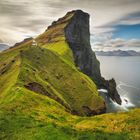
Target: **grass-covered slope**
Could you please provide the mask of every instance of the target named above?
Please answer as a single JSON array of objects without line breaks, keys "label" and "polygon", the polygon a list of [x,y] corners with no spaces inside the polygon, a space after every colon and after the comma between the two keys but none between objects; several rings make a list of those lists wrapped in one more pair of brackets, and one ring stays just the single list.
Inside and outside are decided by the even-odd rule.
[{"label": "grass-covered slope", "polygon": [[[71,52],[67,48],[65,42],[60,42],[63,51],[56,52],[57,49],[53,50],[51,46],[57,44],[51,44],[41,47],[23,47],[21,52],[19,48],[1,53],[0,58],[1,69],[0,84],[0,139],[5,140],[13,140],[17,139],[21,140],[31,140],[40,139],[52,140],[56,139],[61,140],[76,140],[80,139],[95,140],[99,139],[100,140],[106,139],[119,140],[134,139],[138,140],[140,137],[139,133],[140,129],[139,122],[140,124],[140,118],[139,116],[140,110],[136,109],[125,113],[107,114],[91,117],[81,117],[70,114],[70,111],[75,110],[82,114],[84,113],[81,106],[86,104],[92,108],[99,107],[103,102],[101,98],[99,97],[94,83],[86,76],[77,70],[77,68],[73,65]],[[33,87],[34,83],[36,88]]]},{"label": "grass-covered slope", "polygon": [[[1,78],[0,82],[1,86],[1,96],[7,93],[8,87],[11,88],[15,84],[22,87],[26,88],[39,94],[43,94],[57,101],[66,107],[67,110],[72,113],[82,115],[86,115],[97,114],[101,113],[102,109],[104,109],[104,103],[103,99],[99,96],[97,91],[96,86],[86,75],[77,70],[73,63],[73,58],[71,52],[68,48],[66,42],[60,42],[60,45],[57,41],[56,45],[54,42],[52,49],[50,48],[50,44],[43,47],[37,47],[29,46],[31,47],[26,46],[21,49],[23,50],[17,50],[21,47],[17,47],[17,49],[4,52],[1,55],[2,61],[5,57],[6,62],[1,61],[2,68],[1,69]],[[63,50],[56,54],[56,52],[55,46],[59,47]],[[9,58],[9,55],[14,56]]]},{"label": "grass-covered slope", "polygon": [[[92,110],[98,113],[99,113],[98,110],[102,109],[103,106],[104,108],[104,103],[101,97],[98,95],[96,87],[94,83],[86,76],[80,72],[75,68],[73,68],[57,55],[50,51],[45,49],[39,48],[30,48],[30,49],[26,51],[21,54],[22,60],[21,69],[21,73],[19,74],[19,78],[22,83],[28,88],[29,83],[33,83],[31,87],[29,87],[29,89],[34,90],[39,93],[41,93],[45,94],[49,96],[68,107],[71,111],[80,115],[91,115],[87,113],[91,113],[93,112],[89,112],[83,108],[89,107],[89,111]],[[34,89],[36,88],[38,87],[38,89]]]}]

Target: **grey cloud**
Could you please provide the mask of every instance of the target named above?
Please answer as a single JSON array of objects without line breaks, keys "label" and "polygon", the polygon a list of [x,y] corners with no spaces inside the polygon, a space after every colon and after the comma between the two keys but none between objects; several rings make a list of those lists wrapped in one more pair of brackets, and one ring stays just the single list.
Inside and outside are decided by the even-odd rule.
[{"label": "grey cloud", "polygon": [[132,48],[131,47],[139,48],[140,50],[140,40],[136,39],[133,39],[129,40],[129,41],[125,43],[126,47]]},{"label": "grey cloud", "polygon": [[30,11],[27,10],[28,5],[23,4],[25,3],[20,4],[12,3],[12,1],[8,1],[6,2],[5,0],[1,0],[0,3],[0,14],[4,16],[14,17],[17,16],[24,16],[30,14]]},{"label": "grey cloud", "polygon": [[129,14],[125,17],[120,20],[119,24],[122,25],[131,25],[140,24],[140,11],[138,12],[134,12],[136,13]]},{"label": "grey cloud", "polygon": [[122,50],[126,50],[126,49],[130,50],[134,49],[135,50],[140,51],[140,39],[135,39],[125,40],[118,38],[117,39],[113,39],[109,40],[106,41],[101,43],[102,42],[95,42],[92,46],[93,50],[105,50],[103,51],[110,50],[118,50],[120,47]]},{"label": "grey cloud", "polygon": [[[22,40],[25,36],[31,32],[33,32],[37,34],[42,31],[42,28],[46,29],[48,25],[54,20],[55,20],[61,16],[62,16],[68,11],[74,9],[81,9],[85,11],[90,13],[91,17],[91,33],[95,35],[96,36],[100,33],[102,37],[104,33],[110,33],[114,31],[115,29],[114,25],[122,23],[121,22],[121,21],[125,24],[132,23],[132,14],[135,14],[135,19],[136,17],[136,13],[140,13],[140,1],[138,0],[132,0],[134,1],[126,0],[101,0],[103,1],[95,0],[87,0],[83,1],[79,0],[54,0],[56,1],[48,0],[31,0],[33,1],[25,0],[0,0],[0,25],[1,23],[0,30],[0,34],[5,37],[1,39],[5,41],[6,35],[9,40],[13,40],[13,36],[16,36],[13,42],[16,41],[20,41],[17,39],[22,38]],[[17,34],[15,30],[15,29],[18,29]],[[136,23],[139,23],[138,19]],[[21,32],[21,34],[18,33]],[[133,20],[134,22],[134,17]],[[6,41],[8,40],[7,38]]]},{"label": "grey cloud", "polygon": [[0,39],[0,43],[3,43],[3,41],[4,40]]}]

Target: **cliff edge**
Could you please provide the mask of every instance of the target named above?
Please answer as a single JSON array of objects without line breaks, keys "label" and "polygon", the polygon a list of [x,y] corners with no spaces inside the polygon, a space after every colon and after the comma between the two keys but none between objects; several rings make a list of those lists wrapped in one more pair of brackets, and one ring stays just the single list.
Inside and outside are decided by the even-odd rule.
[{"label": "cliff edge", "polygon": [[75,10],[69,12],[63,17],[53,22],[51,26],[49,26],[45,33],[43,33],[38,39],[37,37],[38,42],[42,43],[49,43],[56,42],[64,40],[65,41],[69,44],[69,46],[72,51],[74,59],[74,62],[76,66],[81,71],[88,76],[94,81],[98,88],[99,89],[103,88],[108,90],[108,96],[114,101],[119,104],[121,104],[121,99],[116,88],[116,83],[114,79],[106,80],[101,76],[100,68],[100,64],[96,57],[95,53],[92,51],[90,43],[89,18],[89,14],[84,12],[81,10]]}]

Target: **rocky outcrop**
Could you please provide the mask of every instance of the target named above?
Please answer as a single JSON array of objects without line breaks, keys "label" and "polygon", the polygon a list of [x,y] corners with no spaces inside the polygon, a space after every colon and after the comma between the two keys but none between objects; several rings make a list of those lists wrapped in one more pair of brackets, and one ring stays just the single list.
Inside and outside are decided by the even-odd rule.
[{"label": "rocky outcrop", "polygon": [[106,80],[101,76],[100,69],[100,64],[96,57],[95,53],[92,51],[90,43],[90,39],[89,22],[89,14],[84,12],[80,10],[76,10],[74,11],[68,12],[64,17],[60,18],[52,23],[43,34],[39,36],[36,40],[39,44],[43,45],[49,43],[53,43],[61,41],[66,41],[71,50],[72,50],[75,63],[75,64],[79,70],[80,69],[83,73],[87,75],[92,79],[99,89],[104,88],[108,90],[108,96],[110,97],[119,104],[121,104],[121,100],[119,95],[116,89],[116,86],[115,79],[113,83],[112,80]]},{"label": "rocky outcrop", "polygon": [[76,11],[69,12],[66,16],[67,16],[73,13],[73,16],[70,21],[67,25],[65,29],[65,32],[66,40],[68,43],[73,53],[76,66],[84,73],[90,77],[96,84],[98,88],[104,88],[108,90],[108,96],[109,96],[115,101],[119,104],[121,104],[121,99],[116,89],[116,83],[114,79],[112,80],[106,80],[101,76],[100,69],[100,64],[96,57],[95,53],[92,51],[90,43],[90,39],[89,22],[89,14],[86,13],[80,10],[76,10]]},{"label": "rocky outcrop", "polygon": [[111,98],[112,99],[118,103],[118,104],[122,104],[120,103],[122,102],[120,96],[117,91],[116,88],[116,83],[114,79],[110,79],[112,80],[106,81],[108,85],[107,84],[108,93]]},{"label": "rocky outcrop", "polygon": [[96,58],[95,53],[91,50],[90,41],[89,23],[89,16],[88,14],[83,12],[79,10],[77,11],[72,11],[75,12],[75,13],[68,25],[67,25],[65,29],[65,33],[66,39],[69,45],[73,52],[75,62],[76,66],[80,68],[81,71],[93,79],[96,84],[99,84],[100,80],[101,82],[101,77],[99,65],[99,61]]}]

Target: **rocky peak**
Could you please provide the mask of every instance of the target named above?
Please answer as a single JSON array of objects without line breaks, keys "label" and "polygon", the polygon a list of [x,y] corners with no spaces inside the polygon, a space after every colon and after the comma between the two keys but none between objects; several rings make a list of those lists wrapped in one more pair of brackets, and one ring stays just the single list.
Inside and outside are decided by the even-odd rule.
[{"label": "rocky peak", "polygon": [[69,45],[72,50],[74,55],[75,63],[80,69],[82,72],[86,74],[93,79],[96,84],[100,83],[98,82],[96,82],[101,80],[101,76],[100,72],[99,63],[97,59],[96,58],[95,53],[91,50],[90,41],[89,21],[89,14],[86,13],[80,10],[76,10],[78,11],[74,11],[74,14],[71,20],[67,25],[65,29],[65,32],[66,40],[69,44]]},{"label": "rocky peak", "polygon": [[[111,80],[106,80],[101,76],[100,69],[100,64],[96,57],[95,53],[92,51],[90,43],[89,18],[89,14],[84,12],[81,10],[75,10],[68,12],[64,17],[60,18],[56,21],[53,22],[44,33],[37,38],[37,41],[42,44],[51,43],[61,41],[66,41],[69,45],[70,49],[72,50],[75,63],[75,64],[83,73],[87,75],[94,81],[98,88],[104,88],[108,90],[108,96],[109,96],[115,101],[119,104],[121,104],[121,100],[119,95],[116,89],[116,82]],[[114,90],[115,92],[115,97],[114,94]],[[110,83],[111,81],[111,85]]]},{"label": "rocky peak", "polygon": [[96,84],[98,88],[104,88],[108,90],[108,96],[109,96],[115,101],[119,104],[121,104],[121,99],[116,89],[116,83],[114,79],[108,80],[108,81],[104,79],[101,75],[100,70],[100,64],[96,57],[95,53],[92,51],[90,43],[90,39],[89,22],[89,14],[84,12],[80,10],[75,10],[77,11],[72,11],[73,15],[72,19],[71,20],[67,25],[65,29],[65,32],[66,40],[68,43],[70,47],[73,52],[75,62],[76,66],[80,68],[80,70],[91,78]]}]

